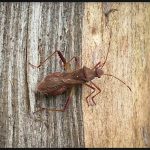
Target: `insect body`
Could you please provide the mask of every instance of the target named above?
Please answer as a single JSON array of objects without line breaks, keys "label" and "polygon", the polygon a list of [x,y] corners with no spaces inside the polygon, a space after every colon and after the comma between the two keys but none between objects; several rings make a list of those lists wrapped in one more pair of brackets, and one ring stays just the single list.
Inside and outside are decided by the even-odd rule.
[{"label": "insect body", "polygon": [[[100,77],[103,73],[103,72],[101,69],[100,71],[96,69],[97,70],[93,70],[84,66],[84,67],[75,71],[68,73],[62,73],[58,72],[52,73],[46,76],[39,84],[37,88],[38,91],[48,95],[49,94],[54,96],[59,95],[66,91],[68,89],[76,85],[80,85],[87,82],[92,80],[96,77]],[[101,73],[101,74],[98,74],[98,72]]]},{"label": "insect body", "polygon": [[[44,62],[54,54],[57,53],[59,56],[64,65],[64,70],[67,71],[62,73],[60,72],[56,72],[48,74],[37,86],[37,91],[42,93],[46,95],[54,95],[52,96],[60,95],[67,91],[70,93],[65,105],[63,109],[54,109],[42,108],[39,110],[37,111],[40,111],[44,109],[52,111],[62,111],[62,112],[66,110],[68,106],[71,99],[72,88],[77,85],[81,85],[84,84],[93,90],[86,98],[86,101],[89,107],[89,103],[88,99],[95,91],[96,88],[99,91],[94,95],[92,97],[92,101],[95,105],[94,97],[98,95],[101,91],[101,90],[96,84],[91,81],[96,77],[100,78],[103,75],[112,76],[120,81],[124,84],[131,90],[129,86],[126,85],[123,81],[116,77],[110,74],[104,74],[102,68],[106,62],[108,54],[108,52],[105,60],[104,63],[99,62],[91,69],[84,66],[85,67],[80,68],[78,59],[76,58],[78,57],[73,57],[73,58],[67,62],[60,51],[56,51],[51,55],[43,62],[38,66],[37,66],[30,64],[31,65],[38,68],[42,65],[44,64]],[[70,61],[72,61],[74,58],[76,62],[76,70],[72,71],[70,67]],[[91,85],[87,83],[88,82],[92,83],[91,84]]]},{"label": "insect body", "polygon": [[[86,100],[89,107],[89,103],[88,99],[91,95],[95,93],[91,98],[93,104],[96,104],[94,100],[94,99],[101,91],[101,89],[94,83],[91,81],[96,77],[98,77],[99,78],[104,75],[111,76],[115,78],[127,86],[131,92],[131,88],[124,82],[115,76],[110,74],[105,74],[102,69],[106,62],[108,55],[110,47],[111,36],[112,31],[110,29],[110,37],[108,49],[106,57],[104,62],[103,63],[99,62],[92,68],[91,69],[86,67],[85,66],[81,68],[79,64],[79,59],[78,61],[77,57],[74,57],[67,62],[66,60],[60,51],[57,50],[38,66],[33,65],[29,63],[31,65],[38,68],[44,64],[46,60],[48,60],[53,55],[56,53],[57,53],[63,63],[65,72],[61,73],[62,72],[56,72],[48,74],[38,85],[37,87],[37,91],[42,93],[46,95],[54,95],[52,96],[60,95],[65,92],[68,91],[69,91],[69,95],[63,109],[54,109],[42,108],[39,110],[38,111],[44,110],[44,109],[52,111],[65,111],[67,108],[71,99],[72,92],[72,88],[77,85],[81,85],[84,84],[93,90],[86,98]],[[70,62],[74,59],[76,63],[76,68],[75,70],[71,70],[70,66]],[[112,9],[105,13],[105,17],[107,18],[107,23],[108,21],[108,17],[111,12],[117,11],[117,9]],[[97,88],[98,92],[96,93],[95,92]],[[89,81],[92,84],[88,84]]]}]

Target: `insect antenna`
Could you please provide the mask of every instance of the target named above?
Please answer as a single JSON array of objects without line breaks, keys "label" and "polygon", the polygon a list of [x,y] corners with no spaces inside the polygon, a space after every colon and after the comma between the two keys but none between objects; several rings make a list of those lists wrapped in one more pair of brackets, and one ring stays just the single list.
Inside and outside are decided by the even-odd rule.
[{"label": "insect antenna", "polygon": [[112,30],[110,28],[110,35],[109,42],[108,49],[105,60],[104,61],[102,64],[103,65],[99,67],[102,69],[106,62],[108,57],[108,55],[110,51],[110,46],[112,34]]},{"label": "insect antenna", "polygon": [[112,34],[112,30],[110,28],[110,36],[109,41],[108,50],[106,56],[106,57],[103,63],[101,63],[101,61],[96,64],[92,69],[99,68],[100,67],[102,69],[106,62],[108,57],[108,55],[110,51],[110,46]]},{"label": "insect antenna", "polygon": [[113,75],[109,74],[104,74],[102,75],[111,76],[123,83],[125,85],[126,85],[127,88],[132,92],[131,88],[123,81],[117,77]]}]

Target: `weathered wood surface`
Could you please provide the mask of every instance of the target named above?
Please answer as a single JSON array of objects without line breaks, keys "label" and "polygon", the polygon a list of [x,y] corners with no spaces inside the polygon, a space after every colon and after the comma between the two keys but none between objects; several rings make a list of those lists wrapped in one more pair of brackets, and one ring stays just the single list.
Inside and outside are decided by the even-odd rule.
[{"label": "weathered wood surface", "polygon": [[[150,88],[150,79],[149,75],[150,71],[150,49],[150,4],[146,3],[35,3],[0,3],[0,94],[0,147],[150,147],[150,108],[149,94]],[[61,51],[68,60],[75,55],[80,56],[82,66],[84,65],[91,67],[101,59],[104,60],[108,47],[110,32],[109,28],[112,29],[112,34],[110,50],[107,63],[104,68],[105,72],[115,75],[123,80],[132,87],[132,93],[123,85],[118,81],[110,77],[103,76],[101,79],[94,79],[95,83],[100,86],[102,92],[95,98],[97,105],[93,107],[87,107],[85,98],[91,90],[84,86],[75,88],[72,102],[68,109],[65,113],[49,112],[44,111],[33,116],[32,113],[36,110],[38,105],[54,108],[58,108],[62,107],[67,96],[66,94],[56,97],[46,97],[35,93],[36,84],[49,72],[62,71],[59,63],[59,59],[56,55],[39,69],[33,69],[28,63],[38,64],[46,58],[46,57],[57,49]],[[105,14],[111,9],[118,9],[118,11],[113,12],[109,15],[109,19],[106,19]]]},{"label": "weathered wood surface", "polygon": [[[68,59],[75,55],[80,55],[82,47],[82,34],[81,30],[82,26],[82,3],[1,3],[0,7],[1,11],[1,53],[0,57],[1,61],[1,103],[0,107],[1,113],[0,117],[1,125],[1,133],[0,143],[1,147],[84,147],[83,125],[81,101],[81,88],[75,89],[73,98],[73,102],[69,109],[66,113],[50,112],[49,114],[44,112],[32,116],[32,114],[37,108],[35,107],[39,104],[53,108],[60,108],[65,103],[66,95],[60,96],[56,98],[54,97],[50,97],[46,98],[45,96],[35,95],[34,91],[37,83],[49,72],[62,71],[59,64],[59,57],[55,56],[39,69],[33,69],[28,63],[38,64],[42,61],[58,48],[65,56]],[[34,121],[37,120],[45,120],[43,121]]]},{"label": "weathered wood surface", "polygon": [[[118,81],[110,77],[105,76],[99,80],[98,78],[95,81],[102,91],[96,99],[97,103],[96,107],[88,108],[83,100],[83,107],[85,142],[86,147],[150,147],[150,92],[149,94],[150,88],[150,49],[150,3],[123,3],[97,4],[96,3],[92,5],[87,3],[84,13],[83,29],[82,54],[82,63],[90,67],[102,57],[103,58],[106,54],[108,46],[109,35],[109,31],[105,29],[106,19],[103,13],[109,8],[117,9],[119,10],[110,14],[108,24],[112,30],[111,46],[107,63],[104,68],[105,72],[115,75],[125,81],[132,89],[132,93],[123,85]],[[84,86],[83,90],[82,99],[84,100],[85,97],[90,90]],[[94,34],[92,32],[92,28],[96,28]]]}]

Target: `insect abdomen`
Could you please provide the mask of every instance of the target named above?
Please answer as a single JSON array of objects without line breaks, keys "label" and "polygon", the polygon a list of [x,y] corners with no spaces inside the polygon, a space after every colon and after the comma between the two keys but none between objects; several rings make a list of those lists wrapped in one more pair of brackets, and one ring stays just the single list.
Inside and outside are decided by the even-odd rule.
[{"label": "insect abdomen", "polygon": [[54,96],[63,94],[67,89],[67,87],[65,86],[63,86],[55,90],[51,91],[49,91],[49,94]]}]

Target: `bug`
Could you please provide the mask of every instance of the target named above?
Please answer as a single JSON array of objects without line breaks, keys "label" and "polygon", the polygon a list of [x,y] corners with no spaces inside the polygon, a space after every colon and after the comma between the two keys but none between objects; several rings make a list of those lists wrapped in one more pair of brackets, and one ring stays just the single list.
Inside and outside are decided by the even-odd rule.
[{"label": "bug", "polygon": [[[41,63],[39,64],[41,65],[36,66],[30,63],[29,64],[37,68],[41,67],[45,62],[55,54],[57,53],[59,57],[63,64],[65,72],[58,72],[50,73],[45,77],[41,80],[41,81],[37,86],[37,91],[42,93],[46,95],[54,95],[52,96],[60,95],[67,91],[69,91],[69,95],[63,108],[64,109],[55,109],[41,108],[38,110],[33,113],[44,110],[55,111],[63,112],[68,108],[70,101],[71,103],[72,91],[73,87],[79,85],[85,84],[85,85],[93,90],[86,98],[86,103],[87,101],[88,106],[90,106],[88,99],[92,94],[94,94],[91,98],[92,101],[95,106],[96,104],[94,100],[94,99],[99,93],[100,95],[101,89],[93,82],[92,81],[95,77],[100,78],[104,75],[109,76],[111,76],[123,83],[123,84],[127,86],[127,87],[131,92],[131,88],[123,81],[117,77],[113,75],[109,74],[105,74],[103,70],[102,69],[105,64],[107,60],[110,47],[110,42],[111,40],[109,40],[109,44],[108,49],[106,56],[106,57],[103,63],[100,60],[93,68],[89,68],[85,66],[81,67],[80,67],[78,58],[74,56],[68,61],[66,61],[66,60],[61,52],[57,50],[54,52]],[[75,60],[75,70],[72,70],[71,67],[70,62],[72,61]],[[98,92],[96,94],[95,92],[97,88]],[[88,84],[89,81],[92,84]],[[111,39],[111,33],[110,35],[110,39]]]}]

